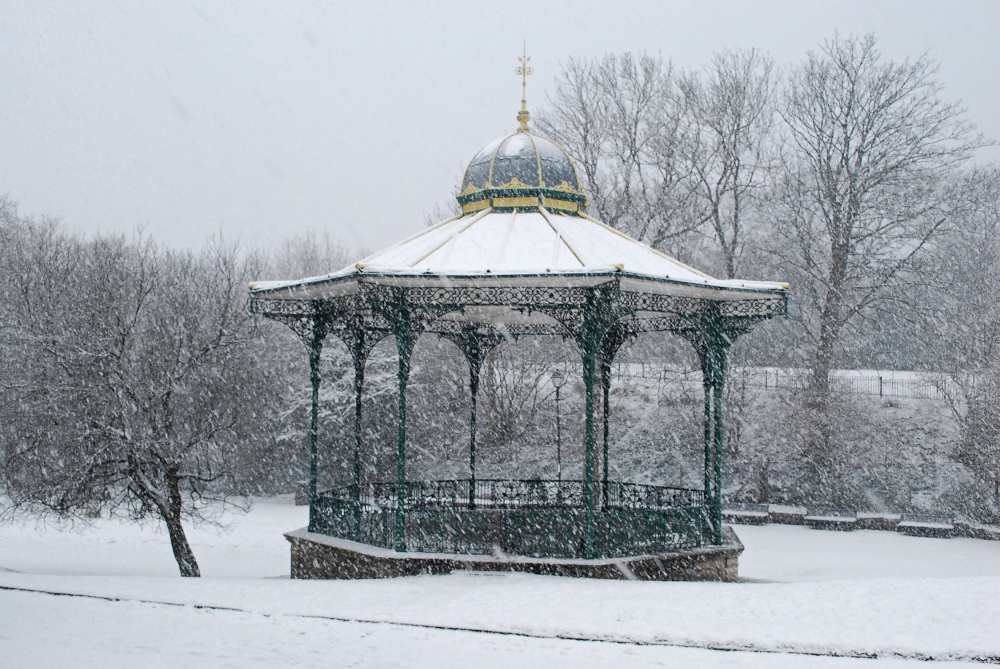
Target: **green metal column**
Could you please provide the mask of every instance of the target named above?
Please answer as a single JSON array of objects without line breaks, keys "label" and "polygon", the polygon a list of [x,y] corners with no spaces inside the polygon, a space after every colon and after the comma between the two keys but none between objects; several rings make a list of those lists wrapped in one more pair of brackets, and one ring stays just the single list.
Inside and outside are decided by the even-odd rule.
[{"label": "green metal column", "polygon": [[607,508],[609,501],[609,422],[610,410],[609,403],[611,380],[611,362],[609,356],[605,355],[601,357],[600,366],[603,397],[603,446],[602,481],[602,508]]},{"label": "green metal column", "polygon": [[729,348],[732,342],[720,323],[715,321],[713,343],[714,373],[713,406],[714,413],[713,448],[714,456],[713,465],[714,485],[716,493],[715,504],[713,508],[715,532],[715,544],[722,544],[722,454],[725,430],[724,421],[724,390],[727,371],[727,360]]},{"label": "green metal column", "polygon": [[506,339],[499,333],[492,329],[467,323],[460,332],[446,333],[442,335],[458,346],[465,356],[469,367],[469,385],[471,398],[469,454],[470,487],[468,495],[469,508],[475,508],[475,491],[477,478],[476,465],[476,457],[478,414],[478,395],[482,365],[490,351]]},{"label": "green metal column", "polygon": [[470,475],[469,508],[475,508],[476,478],[476,452],[478,395],[481,366],[481,360],[477,357],[469,357],[471,405],[470,426],[469,465]]},{"label": "green metal column", "polygon": [[399,320],[395,327],[396,332],[398,360],[397,378],[398,382],[398,432],[397,455],[397,497],[395,525],[395,550],[401,552],[406,551],[405,530],[405,515],[406,507],[405,500],[406,484],[405,461],[406,429],[406,390],[410,368],[410,361],[413,345],[409,311],[404,304],[399,306]]},{"label": "green metal column", "polygon": [[403,552],[407,550],[406,537],[406,437],[407,403],[406,393],[412,353],[416,339],[423,330],[429,316],[427,310],[420,307],[414,308],[409,304],[407,291],[403,288],[374,285],[361,282],[359,286],[359,302],[380,317],[386,320],[392,333],[396,338],[398,361],[397,377],[398,389],[397,409],[398,421],[397,446],[396,499],[393,545],[396,551]]},{"label": "green metal column", "polygon": [[595,517],[593,488],[594,484],[594,399],[596,368],[596,345],[589,342],[585,346],[583,361],[583,370],[585,393],[585,478],[583,495],[584,499],[585,519],[584,557],[591,560],[595,557],[594,537],[595,533]]},{"label": "green metal column", "polygon": [[708,378],[707,364],[703,361],[703,382],[705,398],[704,403],[704,503],[710,512],[709,520],[712,525],[714,539],[715,533],[715,526],[714,515],[711,511],[714,507],[714,491],[715,479],[713,475],[714,413],[713,401],[714,395],[713,388]]},{"label": "green metal column", "polygon": [[724,431],[723,392],[725,369],[724,363],[725,349],[720,349],[717,354],[722,359],[718,360],[719,368],[717,372],[717,382],[713,392],[714,424],[714,456],[713,467],[715,498],[713,509],[714,520],[713,524],[715,529],[714,540],[717,545],[722,544],[722,454]]},{"label": "green metal column", "polygon": [[357,487],[360,495],[361,475],[362,420],[362,402],[364,378],[365,374],[364,366],[364,362],[360,360],[355,360],[355,372],[354,387],[355,391],[354,432],[353,473],[353,483]]},{"label": "green metal column", "polygon": [[602,345],[608,332],[623,313],[618,304],[620,296],[620,285],[616,281],[589,288],[581,320],[571,327],[582,354],[585,397],[585,459],[583,501],[585,518],[584,539],[584,558],[591,559],[596,558],[595,541],[595,505],[594,484],[595,474],[594,441],[594,400],[598,359],[607,357],[602,351]]},{"label": "green metal column", "polygon": [[323,337],[318,331],[317,323],[313,320],[312,327],[312,335],[309,340],[309,382],[312,387],[312,397],[309,409],[309,532],[315,531],[316,523],[316,507],[317,489],[316,481],[318,472],[319,446],[319,390],[320,376],[319,371],[320,355],[323,350]]},{"label": "green metal column", "polygon": [[604,335],[598,354],[598,361],[601,375],[603,396],[603,451],[602,484],[602,507],[607,508],[610,502],[609,479],[610,470],[609,457],[610,441],[609,437],[610,427],[610,392],[612,380],[611,375],[612,364],[615,357],[629,337],[629,329],[620,322],[611,326]]},{"label": "green metal column", "polygon": [[365,370],[365,361],[357,350],[354,359],[355,371],[354,387],[355,393],[353,469],[353,481],[355,488],[355,521],[360,527],[361,513],[361,458],[362,436],[362,401]]},{"label": "green metal column", "polygon": [[712,529],[712,541],[717,545],[722,543],[722,452],[724,440],[724,409],[722,397],[727,369],[727,354],[731,342],[718,318],[709,318],[704,325],[700,347],[700,353],[702,358],[703,380],[705,395],[704,427],[705,437],[705,503],[709,510]]},{"label": "green metal column", "polygon": [[310,463],[308,495],[310,506],[310,528],[313,524],[313,517],[317,495],[318,445],[318,418],[320,379],[320,361],[322,345],[322,338],[314,331],[310,342],[309,357],[311,392],[311,408],[309,433]]},{"label": "green metal column", "polygon": [[362,484],[363,400],[365,374],[368,356],[376,343],[381,339],[381,333],[369,331],[366,327],[363,318],[355,316],[344,316],[342,326],[334,330],[350,351],[354,367],[354,392],[355,396],[354,409],[353,442],[353,471],[352,481],[354,492],[352,502],[354,514],[355,528],[360,528],[362,516]]}]

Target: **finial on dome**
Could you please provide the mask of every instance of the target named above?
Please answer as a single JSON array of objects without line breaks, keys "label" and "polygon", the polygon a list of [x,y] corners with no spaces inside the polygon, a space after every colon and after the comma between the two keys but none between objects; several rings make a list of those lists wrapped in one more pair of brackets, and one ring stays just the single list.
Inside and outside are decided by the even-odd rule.
[{"label": "finial on dome", "polygon": [[521,65],[516,68],[515,73],[522,77],[522,92],[521,109],[517,115],[517,119],[520,125],[517,131],[523,133],[529,132],[528,123],[530,116],[526,104],[526,77],[533,74],[533,69],[528,65],[531,59],[526,53],[526,39],[523,48],[523,56],[518,58]]}]

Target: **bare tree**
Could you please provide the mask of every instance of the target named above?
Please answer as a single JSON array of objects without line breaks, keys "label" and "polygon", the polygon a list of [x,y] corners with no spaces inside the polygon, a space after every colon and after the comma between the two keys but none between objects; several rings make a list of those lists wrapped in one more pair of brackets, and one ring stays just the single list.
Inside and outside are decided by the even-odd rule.
[{"label": "bare tree", "polygon": [[1000,506],[1000,345],[1000,167],[990,166],[973,170],[963,176],[957,189],[963,194],[965,209],[954,221],[948,238],[936,249],[936,269],[943,285],[936,295],[935,316],[928,324],[922,338],[927,349],[932,351],[948,405],[959,426],[960,437],[952,456],[990,485],[995,505]]},{"label": "bare tree", "polygon": [[355,257],[347,246],[327,233],[319,233],[311,231],[297,237],[288,238],[268,255],[267,267],[261,267],[260,271],[265,272],[273,279],[285,279],[328,274],[342,269]]},{"label": "bare tree", "polygon": [[563,68],[558,78],[556,94],[540,117],[539,125],[543,132],[559,143],[569,152],[580,167],[597,217],[609,224],[654,247],[661,248],[700,226],[703,221],[694,210],[696,203],[689,177],[690,171],[686,161],[690,116],[686,113],[671,63],[646,55],[613,55],[591,62],[571,59]]},{"label": "bare tree", "polygon": [[829,377],[845,327],[860,315],[873,308],[903,282],[914,263],[945,230],[955,205],[948,187],[950,178],[983,142],[964,118],[963,107],[940,100],[941,86],[933,79],[938,66],[926,57],[899,63],[883,61],[872,35],[861,38],[832,38],[789,75],[782,112],[788,138],[784,161],[785,182],[777,204],[775,255],[797,286],[800,318],[812,341],[810,389],[822,400],[829,392]]},{"label": "bare tree", "polygon": [[990,486],[994,505],[1000,507],[1000,410],[1000,375],[996,369],[992,369],[986,374],[978,377],[976,385],[964,387],[964,400],[960,423],[960,439],[953,455],[956,460],[965,465]]},{"label": "bare tree", "polygon": [[0,442],[7,493],[14,508],[36,509],[76,518],[97,506],[135,518],[154,517],[164,522],[181,576],[199,576],[199,567],[184,532],[182,518],[203,518],[207,500],[226,500],[226,479],[248,463],[243,456],[260,439],[273,407],[269,375],[255,361],[251,345],[257,332],[244,307],[246,281],[255,273],[253,260],[242,257],[235,248],[217,241],[199,254],[163,252],[147,240],[104,237],[85,242],[61,233],[54,225],[24,225],[19,243],[2,251],[18,269],[8,277],[14,298],[4,344],[5,365],[16,382],[4,390]]},{"label": "bare tree", "polygon": [[692,189],[699,201],[700,219],[708,221],[715,244],[722,254],[724,275],[729,279],[736,276],[737,259],[743,246],[745,221],[771,184],[774,169],[773,142],[775,85],[772,60],[753,49],[744,51],[725,51],[716,55],[703,74],[691,73],[682,78],[680,85],[693,118],[689,128],[690,140],[682,144],[686,152],[685,161]]},{"label": "bare tree", "polygon": [[516,344],[506,343],[494,349],[484,363],[481,375],[480,403],[482,416],[482,441],[485,448],[500,450],[520,445],[551,391],[544,381],[549,371],[548,365],[530,364],[524,355],[525,351],[512,348]]},{"label": "bare tree", "polygon": [[962,175],[955,189],[959,193],[964,204],[963,210],[952,220],[948,236],[935,247],[933,271],[939,276],[939,291],[935,297],[935,318],[929,322],[922,338],[922,344],[933,351],[937,369],[957,379],[959,374],[980,374],[992,367],[1000,367],[1000,167],[994,165],[975,169]]},{"label": "bare tree", "polygon": [[684,236],[709,224],[708,232],[722,258],[721,268],[727,277],[733,277],[743,241],[743,222],[773,173],[774,80],[772,62],[755,50],[719,53],[705,72],[676,76],[671,64],[650,56],[612,55],[593,61],[572,60],[561,70],[556,94],[542,115],[541,128],[568,149],[582,169],[597,217],[655,247],[676,252]]}]

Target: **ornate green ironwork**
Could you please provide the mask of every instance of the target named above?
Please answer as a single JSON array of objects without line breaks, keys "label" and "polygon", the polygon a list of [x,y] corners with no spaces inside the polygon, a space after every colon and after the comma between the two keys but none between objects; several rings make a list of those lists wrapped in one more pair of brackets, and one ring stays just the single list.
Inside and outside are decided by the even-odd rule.
[{"label": "ornate green ironwork", "polygon": [[318,426],[319,392],[321,379],[319,370],[322,345],[324,335],[315,326],[316,322],[314,320],[314,332],[310,342],[309,359],[311,390],[311,402],[309,435],[310,455],[308,496],[311,504],[317,497],[318,453]]},{"label": "ornate green ironwork", "polygon": [[[588,518],[582,503],[587,481],[513,480],[478,480],[407,482],[401,495],[396,483],[373,483],[358,489],[348,486],[320,494],[311,520],[310,531],[387,548],[396,548],[395,524],[405,523],[405,551],[486,554],[502,553],[538,557],[571,558],[610,558],[649,553],[658,553],[702,545],[706,536],[706,518],[701,491],[666,487],[610,482],[609,501],[594,518],[592,546],[587,545]],[[477,500],[475,508],[468,504],[470,490]]]},{"label": "ornate green ironwork", "polygon": [[[494,545],[511,554],[594,558],[662,551],[721,541],[721,458],[724,426],[722,401],[729,348],[735,339],[763,320],[787,313],[787,297],[735,299],[738,288],[717,299],[663,293],[663,285],[679,282],[620,273],[573,275],[586,286],[551,283],[552,276],[538,275],[540,285],[525,285],[530,275],[472,284],[469,277],[426,277],[427,285],[411,285],[390,275],[354,276],[348,293],[324,298],[269,297],[268,290],[250,296],[250,311],[289,325],[309,347],[312,406],[310,421],[310,529],[401,551],[492,552]],[[553,482],[479,481],[476,472],[477,400],[480,370],[485,357],[498,343],[524,335],[559,335],[573,338],[581,354],[585,400],[585,458],[583,479],[552,488]],[[630,336],[653,331],[677,333],[691,341],[701,360],[705,397],[704,490],[692,491],[609,481],[609,427],[610,367],[619,349]],[[415,484],[406,480],[407,389],[411,357],[418,337],[428,331],[457,343],[469,361],[471,404],[469,454],[469,480]],[[321,495],[316,493],[320,351],[328,334],[341,339],[351,352],[355,368],[354,486]],[[361,402],[367,358],[374,345],[393,334],[397,347],[398,419],[396,481],[392,484],[363,484],[361,474]],[[594,411],[597,374],[602,382],[603,430],[601,480],[596,480]],[[520,317],[497,323],[496,313],[479,323],[474,307],[497,307]],[[654,291],[622,289],[624,279],[659,284]]]},{"label": "ornate green ironwork", "polygon": [[602,340],[598,358],[600,368],[602,389],[603,429],[603,481],[604,506],[608,505],[610,460],[609,455],[610,406],[611,366],[616,355],[621,347],[629,338],[635,335],[619,320],[608,331]]},{"label": "ornate green ironwork", "polygon": [[359,284],[359,299],[373,312],[386,320],[396,340],[398,363],[397,373],[398,395],[397,402],[398,422],[397,445],[397,478],[398,494],[397,509],[403,512],[397,513],[394,536],[395,549],[402,552],[406,549],[405,501],[404,496],[406,476],[406,433],[407,407],[406,392],[410,371],[410,360],[417,340],[429,322],[445,312],[441,305],[414,305],[410,289],[376,284]]},{"label": "ornate green ironwork", "polygon": [[745,331],[738,322],[734,325],[731,317],[723,317],[715,310],[691,320],[694,328],[683,333],[695,347],[701,362],[704,393],[704,446],[705,452],[704,485],[706,503],[710,511],[711,526],[714,544],[720,544],[722,540],[722,452],[724,433],[723,394],[727,369],[728,350],[737,337]]}]

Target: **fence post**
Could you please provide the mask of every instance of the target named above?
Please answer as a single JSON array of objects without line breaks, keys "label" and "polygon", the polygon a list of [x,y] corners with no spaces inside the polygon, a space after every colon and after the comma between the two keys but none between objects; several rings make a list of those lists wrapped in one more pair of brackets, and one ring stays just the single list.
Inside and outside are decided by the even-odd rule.
[{"label": "fence post", "polygon": [[882,397],[883,395],[883,377],[880,375],[878,378],[879,392],[879,396]]}]

